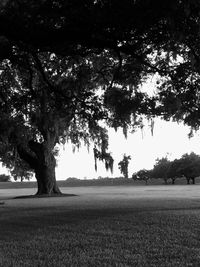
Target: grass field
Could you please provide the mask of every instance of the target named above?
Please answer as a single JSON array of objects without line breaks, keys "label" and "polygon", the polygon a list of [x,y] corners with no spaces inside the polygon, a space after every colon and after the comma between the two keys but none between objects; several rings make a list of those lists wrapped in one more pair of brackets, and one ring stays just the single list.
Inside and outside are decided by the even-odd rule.
[{"label": "grass field", "polygon": [[47,266],[51,267],[70,266],[185,266],[200,266],[200,185],[150,186],[130,186],[61,187],[64,193],[76,195],[71,197],[34,199],[12,199],[17,196],[34,194],[36,190],[32,188],[8,188],[0,189],[0,202],[6,203],[0,206],[0,266],[11,266],[15,267],[28,266]]}]

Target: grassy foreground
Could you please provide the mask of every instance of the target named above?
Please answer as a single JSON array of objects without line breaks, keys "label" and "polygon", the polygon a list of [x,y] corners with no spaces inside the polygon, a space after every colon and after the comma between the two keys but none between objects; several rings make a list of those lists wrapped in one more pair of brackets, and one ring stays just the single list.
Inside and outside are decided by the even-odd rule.
[{"label": "grassy foreground", "polygon": [[11,266],[15,267],[28,266],[47,266],[51,267],[68,266],[184,266],[200,266],[200,199],[197,194],[200,186],[179,186],[173,187],[173,193],[169,187],[161,187],[157,186],[133,188],[132,187],[114,187],[102,188],[62,188],[64,192],[77,194],[77,196],[58,199],[4,199],[5,204],[0,206],[0,266]]}]

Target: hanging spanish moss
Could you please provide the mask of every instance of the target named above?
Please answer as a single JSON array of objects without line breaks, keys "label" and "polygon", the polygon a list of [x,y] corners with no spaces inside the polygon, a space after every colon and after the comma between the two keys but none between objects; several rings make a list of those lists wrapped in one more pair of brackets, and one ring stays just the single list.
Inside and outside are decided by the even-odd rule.
[{"label": "hanging spanish moss", "polygon": [[103,153],[103,151],[99,151],[95,146],[93,150],[94,154],[95,165],[95,169],[97,172],[97,160],[104,162],[106,170],[108,171],[110,170],[112,174],[113,172],[113,168],[114,160],[111,155],[111,153],[108,153],[104,151]]}]

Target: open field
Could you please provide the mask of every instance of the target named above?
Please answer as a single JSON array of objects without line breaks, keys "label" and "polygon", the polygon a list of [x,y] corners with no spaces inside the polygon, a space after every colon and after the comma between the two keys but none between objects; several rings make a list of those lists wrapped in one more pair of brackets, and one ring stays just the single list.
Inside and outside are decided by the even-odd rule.
[{"label": "open field", "polygon": [[[132,179],[116,178],[105,178],[103,179],[89,179],[85,180],[77,179],[65,180],[61,180],[57,182],[60,188],[61,187],[77,187],[81,186],[82,187],[87,186],[85,187],[92,186],[141,186],[145,185],[145,181],[136,181]],[[29,182],[0,182],[0,189],[7,189],[12,188],[10,189],[23,188],[32,188],[36,187],[36,182],[32,181],[27,181]],[[148,186],[151,185],[165,185],[164,180],[162,179],[150,179],[152,180],[148,181]],[[175,184],[178,185],[185,185],[187,184],[186,179],[182,178],[178,178],[180,179],[176,179]],[[196,184],[200,184],[200,177],[196,177],[195,182]],[[171,185],[171,180],[168,180],[168,184]]]},{"label": "open field", "polygon": [[28,199],[13,199],[14,196],[34,194],[36,190],[34,188],[0,189],[0,201],[4,201],[5,205],[0,205],[0,266],[11,266],[15,267],[28,266],[56,266],[166,266],[200,266],[200,185],[150,186],[133,186],[128,186],[61,187],[63,193],[75,194],[77,196],[58,198]]}]

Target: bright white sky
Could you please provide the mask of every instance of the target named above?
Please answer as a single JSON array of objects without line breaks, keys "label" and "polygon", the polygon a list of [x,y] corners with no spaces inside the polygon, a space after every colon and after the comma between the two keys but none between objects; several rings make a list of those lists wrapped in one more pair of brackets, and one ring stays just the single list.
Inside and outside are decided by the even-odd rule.
[{"label": "bright white sky", "polygon": [[121,176],[118,167],[118,163],[122,158],[124,153],[131,156],[131,160],[129,166],[129,175],[143,168],[150,169],[153,167],[156,158],[160,158],[164,156],[168,153],[170,159],[179,158],[185,153],[196,152],[194,153],[200,154],[200,134],[196,132],[195,136],[190,139],[188,137],[190,129],[182,124],[178,124],[174,122],[167,122],[157,119],[155,122],[153,137],[151,133],[150,127],[146,126],[143,133],[143,137],[140,130],[132,134],[129,134],[127,140],[124,137],[122,131],[118,131],[117,133],[112,129],[109,130],[110,142],[109,151],[111,151],[115,161],[114,164],[114,171],[113,176],[110,172],[106,172],[103,164],[99,163],[97,173],[94,169],[94,162],[92,148],[90,153],[88,153],[87,148],[81,148],[80,150],[73,154],[70,144],[65,146],[65,150],[61,149],[57,170],[57,179],[65,179],[69,177],[75,177],[83,179],[84,177],[91,178],[96,178],[99,176],[107,176],[112,177]]}]

